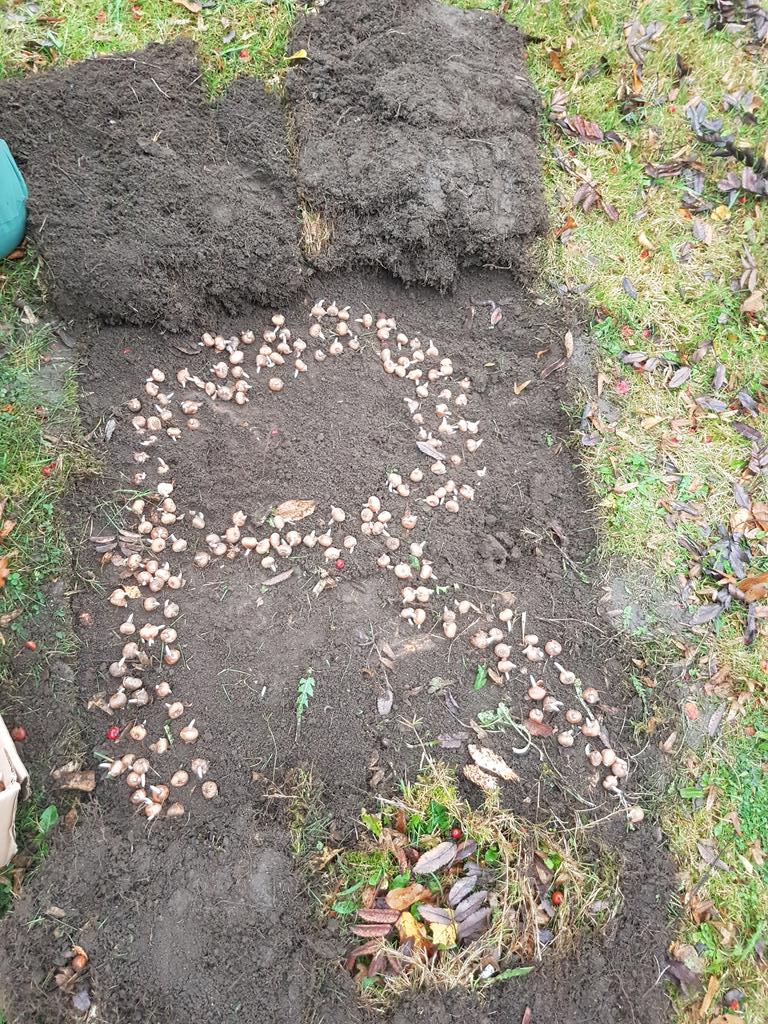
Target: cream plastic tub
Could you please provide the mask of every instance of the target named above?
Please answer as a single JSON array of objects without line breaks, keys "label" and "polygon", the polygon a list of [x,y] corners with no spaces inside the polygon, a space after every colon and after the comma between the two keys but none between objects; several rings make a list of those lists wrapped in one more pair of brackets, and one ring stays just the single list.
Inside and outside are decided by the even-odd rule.
[{"label": "cream plastic tub", "polygon": [[16,853],[17,847],[15,837],[15,816],[19,796],[26,787],[28,774],[16,750],[15,745],[1,716],[0,717],[0,868],[4,867]]}]

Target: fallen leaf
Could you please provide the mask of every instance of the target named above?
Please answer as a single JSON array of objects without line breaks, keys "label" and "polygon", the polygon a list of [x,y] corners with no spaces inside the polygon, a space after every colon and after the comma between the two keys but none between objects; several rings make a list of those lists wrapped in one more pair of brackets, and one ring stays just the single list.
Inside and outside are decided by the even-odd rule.
[{"label": "fallen leaf", "polygon": [[458,926],[458,937],[463,940],[474,936],[485,930],[489,921],[490,913],[489,908],[482,908],[475,913],[464,919]]},{"label": "fallen leaf", "polygon": [[421,855],[413,867],[414,874],[428,874],[433,873],[452,863],[455,857],[456,851],[456,844],[451,841],[444,841],[432,849]]},{"label": "fallen leaf", "polygon": [[437,945],[443,948],[450,948],[456,945],[458,936],[456,925],[452,923],[435,923],[430,924],[430,929],[433,941]]},{"label": "fallen leaf", "polygon": [[515,382],[513,385],[513,390],[516,395],[520,395],[531,383],[530,379],[520,383]]},{"label": "fallen leaf", "polygon": [[456,907],[473,892],[476,887],[478,880],[477,875],[467,875],[454,883],[449,892],[448,897],[449,906]]},{"label": "fallen leaf", "polygon": [[667,384],[668,388],[673,389],[681,387],[690,377],[692,370],[688,367],[681,367],[672,375]]},{"label": "fallen leaf", "polygon": [[350,971],[354,969],[355,962],[358,957],[372,954],[378,951],[380,947],[380,943],[376,940],[372,940],[357,947],[350,951],[345,961],[345,967]]},{"label": "fallen leaf", "polygon": [[460,903],[456,906],[455,911],[456,920],[461,922],[476,912],[487,900],[488,894],[487,890],[481,890],[468,896]]},{"label": "fallen leaf", "polygon": [[763,300],[763,291],[758,289],[751,293],[749,297],[743,301],[740,308],[742,312],[749,313],[754,313],[761,312],[765,307]]},{"label": "fallen leaf", "polygon": [[260,585],[263,586],[272,586],[280,583],[286,580],[292,576],[294,572],[294,568],[291,568],[268,578],[262,581]]},{"label": "fallen leaf", "polygon": [[747,577],[738,582],[737,586],[739,590],[744,595],[744,599],[747,603],[760,600],[768,595],[768,571],[756,575]]},{"label": "fallen leaf", "polygon": [[574,349],[574,340],[572,332],[568,330],[565,335],[563,344],[566,358],[570,359],[573,355]]},{"label": "fallen leaf", "polygon": [[415,903],[430,895],[430,891],[426,887],[419,883],[411,883],[410,885],[403,887],[392,889],[388,892],[385,898],[388,907],[394,910],[405,911]]},{"label": "fallen leaf", "polygon": [[406,911],[402,913],[397,923],[397,928],[401,944],[411,940],[413,944],[414,948],[423,947],[428,944],[428,939],[424,925],[417,921],[411,913]]},{"label": "fallen leaf", "polygon": [[459,749],[468,738],[468,733],[464,732],[458,732],[453,734],[439,734],[437,738],[439,746],[443,749]]},{"label": "fallen leaf", "polygon": [[359,924],[351,928],[351,933],[357,937],[368,938],[380,938],[389,934],[393,926],[391,922],[379,923]]},{"label": "fallen leaf", "polygon": [[308,517],[314,513],[316,506],[316,502],[310,500],[298,499],[291,499],[283,502],[274,509],[274,515],[278,515],[288,522],[296,522]]},{"label": "fallen leaf", "polygon": [[707,989],[698,1011],[699,1018],[704,1018],[708,1012],[718,990],[721,979],[712,974],[709,979]]},{"label": "fallen leaf", "polygon": [[442,454],[430,444],[424,441],[416,440],[416,446],[421,453],[434,460],[440,462],[444,461],[444,455]]},{"label": "fallen leaf", "polygon": [[542,722],[538,722],[529,718],[522,724],[532,736],[541,737],[546,737],[552,735],[554,731],[554,728],[546,723]]},{"label": "fallen leaf", "polygon": [[486,771],[498,776],[506,781],[519,781],[519,776],[507,763],[504,759],[489,748],[472,744],[468,744],[468,752],[477,766]]},{"label": "fallen leaf", "polygon": [[495,778],[485,772],[475,764],[468,764],[463,767],[463,775],[471,782],[488,793],[496,791],[499,787],[499,784]]},{"label": "fallen leaf", "polygon": [[10,569],[8,564],[9,560],[9,556],[4,556],[0,557],[0,590],[4,586],[10,573]]},{"label": "fallen leaf", "polygon": [[448,924],[453,922],[453,914],[450,910],[427,903],[419,903],[417,909],[421,918],[431,924]]},{"label": "fallen leaf", "polygon": [[202,3],[197,0],[174,0],[175,3],[193,14],[200,14],[203,8]]},{"label": "fallen leaf", "polygon": [[390,908],[377,908],[360,908],[358,911],[358,916],[362,921],[367,923],[390,924],[394,924],[399,918],[400,911]]},{"label": "fallen leaf", "polygon": [[394,699],[394,695],[392,689],[387,689],[385,693],[377,698],[377,707],[378,713],[382,716],[388,715],[392,709]]},{"label": "fallen leaf", "polygon": [[290,55],[285,59],[290,60],[297,60],[306,59],[308,55],[306,49],[299,49]]}]

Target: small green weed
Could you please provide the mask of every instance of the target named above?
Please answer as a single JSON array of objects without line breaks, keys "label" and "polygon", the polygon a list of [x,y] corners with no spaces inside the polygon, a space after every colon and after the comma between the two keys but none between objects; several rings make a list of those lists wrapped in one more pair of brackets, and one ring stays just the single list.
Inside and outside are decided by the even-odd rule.
[{"label": "small green weed", "polygon": [[[50,833],[60,820],[56,805],[46,804],[41,796],[37,795],[28,800],[20,802],[16,820],[16,830],[18,847],[30,858],[26,870],[27,874],[38,866],[46,857],[50,849]],[[11,864],[0,873],[0,919],[11,909],[14,891],[13,868]]]},{"label": "small green weed", "polygon": [[312,669],[308,669],[306,676],[301,678],[298,683],[295,715],[296,719],[296,738],[298,739],[300,732],[302,718],[309,706],[310,701],[314,695],[315,680]]}]

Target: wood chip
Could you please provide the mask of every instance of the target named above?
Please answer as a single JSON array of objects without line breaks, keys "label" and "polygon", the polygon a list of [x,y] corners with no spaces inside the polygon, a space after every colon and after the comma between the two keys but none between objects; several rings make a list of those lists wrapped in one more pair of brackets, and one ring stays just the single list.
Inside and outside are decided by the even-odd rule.
[{"label": "wood chip", "polygon": [[514,782],[519,780],[519,776],[507,763],[502,757],[489,748],[472,744],[468,744],[468,751],[476,765],[485,771],[498,776],[506,781]]},{"label": "wood chip", "polygon": [[495,778],[485,772],[475,764],[471,764],[463,766],[463,774],[468,780],[486,792],[490,793],[498,790],[499,784]]}]

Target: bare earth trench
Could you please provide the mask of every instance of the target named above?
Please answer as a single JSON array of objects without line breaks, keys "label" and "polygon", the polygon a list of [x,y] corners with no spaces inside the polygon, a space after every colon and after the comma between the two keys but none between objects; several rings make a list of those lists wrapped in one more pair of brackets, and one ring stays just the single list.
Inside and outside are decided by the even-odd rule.
[{"label": "bare earth trench", "polygon": [[[546,227],[535,147],[537,107],[515,31],[496,19],[419,3],[336,3],[298,25],[293,43],[311,56],[289,79],[286,99],[298,141],[292,160],[280,104],[255,82],[239,82],[211,108],[203,101],[195,53],[184,43],[82,65],[0,87],[0,125],[30,181],[32,231],[46,261],[51,304],[77,342],[83,427],[103,440],[104,474],[76,486],[67,522],[74,561],[72,612],[82,641],[67,702],[41,703],[29,755],[39,779],[61,765],[55,747],[66,730],[85,770],[128,753],[147,761],[142,789],[165,786],[180,769],[191,777],[162,803],[132,803],[127,774],[101,780],[0,929],[0,1006],[12,1024],[77,1020],[71,992],[58,993],[51,976],[75,942],[87,950],[91,1020],[130,1022],[360,1021],[369,1016],[339,964],[348,947],[336,920],[317,921],[294,873],[281,805],[268,796],[295,766],[313,771],[341,841],[351,841],[358,813],[419,769],[427,742],[463,730],[478,713],[502,701],[523,721],[534,704],[522,632],[559,642],[563,654],[533,668],[552,694],[589,714],[558,676],[572,670],[595,696],[603,736],[632,767],[619,799],[601,786],[608,771],[590,767],[579,727],[569,748],[555,738],[570,729],[559,711],[545,715],[555,732],[516,758],[514,734],[493,734],[493,749],[513,763],[521,781],[503,785],[503,802],[525,820],[573,823],[578,810],[598,822],[589,841],[619,850],[623,904],[608,934],[590,936],[565,958],[546,955],[534,973],[477,995],[420,991],[393,1008],[392,1021],[521,1020],[527,1005],[534,1021],[662,1022],[668,1006],[657,981],[665,950],[670,874],[660,835],[649,821],[628,832],[622,807],[645,798],[657,777],[654,757],[635,746],[630,656],[614,639],[602,610],[591,501],[568,441],[572,362],[589,356],[577,331],[571,359],[566,310],[529,290],[527,244]],[[303,260],[296,239],[298,197],[333,230],[312,267]],[[296,687],[311,668],[316,689],[296,735]],[[276,507],[291,499],[313,503],[308,517],[267,522]],[[500,628],[509,656],[472,647],[470,636]],[[469,760],[465,745],[432,751],[461,769]],[[481,659],[500,672],[480,691],[471,685]],[[392,649],[394,670],[380,663],[381,645]],[[436,676],[451,685],[430,693]]]}]

